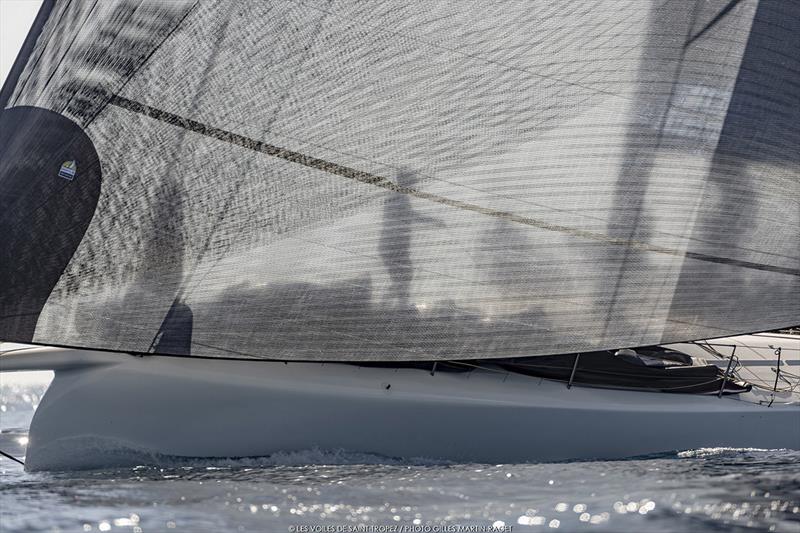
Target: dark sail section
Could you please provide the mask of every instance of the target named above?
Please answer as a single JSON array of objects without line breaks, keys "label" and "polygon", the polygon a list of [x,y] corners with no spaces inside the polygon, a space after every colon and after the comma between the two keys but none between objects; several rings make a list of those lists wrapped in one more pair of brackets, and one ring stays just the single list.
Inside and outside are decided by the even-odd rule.
[{"label": "dark sail section", "polygon": [[[116,350],[203,356],[356,361],[504,358],[654,344],[779,327],[797,322],[798,307],[788,296],[800,279],[797,137],[746,139],[739,109],[772,106],[777,121],[798,91],[792,77],[752,78],[771,87],[767,93],[745,88],[757,61],[751,50],[766,9],[796,22],[795,10],[778,3],[684,1],[650,5],[610,0],[589,5],[560,2],[526,4],[318,1],[301,3],[169,2],[118,1],[57,3],[12,91],[7,107],[40,106],[76,123],[96,148],[104,178],[88,228],[73,224],[82,237],[28,327],[4,321],[0,339],[33,341]],[[24,216],[11,229],[29,266],[44,252],[35,240],[26,238]],[[735,227],[725,213],[745,195],[743,185],[731,187],[730,168],[740,168],[750,209],[739,211]],[[776,60],[787,73],[799,70],[797,53]],[[3,273],[0,292],[13,281]],[[23,136],[24,124],[10,133]]]},{"label": "dark sail section", "polygon": [[98,156],[90,139],[74,122],[52,111],[31,107],[16,107],[0,111],[0,233],[3,245],[0,249],[0,334],[19,341],[31,341],[42,309],[78,247],[93,216],[100,192],[101,168]]}]

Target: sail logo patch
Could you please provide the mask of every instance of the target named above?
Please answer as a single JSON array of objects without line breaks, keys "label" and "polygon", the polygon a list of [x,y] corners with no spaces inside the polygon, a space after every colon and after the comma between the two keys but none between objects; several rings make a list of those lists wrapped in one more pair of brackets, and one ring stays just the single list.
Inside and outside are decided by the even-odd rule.
[{"label": "sail logo patch", "polygon": [[63,162],[59,170],[58,175],[60,177],[72,181],[75,177],[77,168],[74,160]]}]

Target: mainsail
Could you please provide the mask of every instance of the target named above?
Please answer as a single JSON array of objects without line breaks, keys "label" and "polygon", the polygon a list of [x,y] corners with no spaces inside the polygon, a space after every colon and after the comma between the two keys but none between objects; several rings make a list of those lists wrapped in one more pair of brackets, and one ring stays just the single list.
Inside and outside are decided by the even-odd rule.
[{"label": "mainsail", "polygon": [[462,2],[450,3],[325,0],[263,2],[114,0],[99,2],[54,2],[2,91],[0,186],[0,339],[142,353],[297,360],[367,361],[506,358],[658,344],[773,329],[798,323],[800,305],[800,3],[741,1]]}]

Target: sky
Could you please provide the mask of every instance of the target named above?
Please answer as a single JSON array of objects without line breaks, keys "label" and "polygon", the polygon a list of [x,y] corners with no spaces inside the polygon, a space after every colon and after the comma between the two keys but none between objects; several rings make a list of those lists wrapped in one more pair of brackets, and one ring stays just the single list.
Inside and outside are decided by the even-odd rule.
[{"label": "sky", "polygon": [[[36,15],[41,4],[41,0],[0,0],[0,85],[4,82],[21,46]],[[52,372],[17,372],[15,373],[0,373],[0,385],[24,384],[45,382],[52,378]]]},{"label": "sky", "polygon": [[0,83],[4,82],[22,44],[41,5],[41,0],[0,0]]}]

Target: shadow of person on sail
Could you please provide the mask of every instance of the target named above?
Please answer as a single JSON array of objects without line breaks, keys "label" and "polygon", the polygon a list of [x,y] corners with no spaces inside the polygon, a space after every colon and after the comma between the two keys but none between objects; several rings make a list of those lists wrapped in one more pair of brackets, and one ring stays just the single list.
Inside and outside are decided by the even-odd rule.
[{"label": "shadow of person on sail", "polygon": [[388,298],[397,308],[408,309],[413,307],[410,300],[414,271],[412,264],[413,233],[424,227],[442,228],[446,226],[442,220],[420,213],[412,204],[412,199],[405,190],[413,189],[419,180],[418,174],[407,168],[401,168],[395,181],[398,188],[384,203],[379,249],[380,256],[390,278],[390,286],[387,291]]}]

